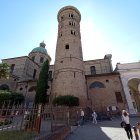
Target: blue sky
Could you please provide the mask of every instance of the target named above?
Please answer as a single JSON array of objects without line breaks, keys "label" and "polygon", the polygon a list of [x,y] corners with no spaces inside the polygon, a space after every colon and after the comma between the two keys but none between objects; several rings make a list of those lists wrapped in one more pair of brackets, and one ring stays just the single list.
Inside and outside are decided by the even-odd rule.
[{"label": "blue sky", "polygon": [[39,46],[39,43],[44,40],[46,44],[46,48],[49,54],[52,58],[51,64],[55,63],[54,62],[57,36],[57,29],[58,25],[57,18],[57,14],[60,9],[65,6],[70,5],[77,7],[80,12],[82,17],[81,24],[81,31],[83,54],[84,60],[100,59],[104,58],[104,54],[112,54],[112,61],[114,69],[117,62],[124,63],[138,62],[140,59],[140,0],[0,0],[0,59],[13,58],[11,57],[27,56],[32,49]]}]

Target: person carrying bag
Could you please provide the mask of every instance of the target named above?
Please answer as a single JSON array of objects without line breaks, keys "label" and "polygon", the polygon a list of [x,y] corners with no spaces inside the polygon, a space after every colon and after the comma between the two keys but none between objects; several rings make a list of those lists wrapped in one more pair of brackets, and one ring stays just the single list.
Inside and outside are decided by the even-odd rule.
[{"label": "person carrying bag", "polygon": [[129,140],[131,139],[132,140],[133,138],[133,137],[131,129],[130,121],[128,112],[126,110],[122,110],[122,118],[121,127],[123,127],[125,129],[127,136]]}]

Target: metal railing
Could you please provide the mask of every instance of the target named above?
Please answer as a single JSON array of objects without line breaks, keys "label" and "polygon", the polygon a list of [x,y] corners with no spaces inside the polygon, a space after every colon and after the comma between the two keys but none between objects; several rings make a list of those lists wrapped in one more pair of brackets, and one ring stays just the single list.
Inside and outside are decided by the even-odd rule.
[{"label": "metal railing", "polygon": [[[59,129],[60,129],[63,127],[65,127],[76,124],[76,121],[77,123],[79,117],[77,111],[78,113],[79,108],[58,107],[45,106],[41,107],[41,110],[39,110],[39,106],[35,106],[31,108],[24,108],[24,105],[7,105],[5,104],[0,107],[0,139],[2,139],[1,136],[5,134],[7,135],[11,135],[11,133],[13,134],[12,136],[17,133],[17,137],[16,137],[18,140],[23,139],[40,139],[43,137],[47,137],[47,135],[50,135]],[[22,139],[21,137],[22,135]]]}]

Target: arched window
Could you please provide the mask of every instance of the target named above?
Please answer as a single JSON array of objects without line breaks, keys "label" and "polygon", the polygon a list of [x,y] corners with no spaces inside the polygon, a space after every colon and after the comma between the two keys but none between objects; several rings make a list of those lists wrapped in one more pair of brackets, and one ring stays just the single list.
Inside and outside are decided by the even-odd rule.
[{"label": "arched window", "polygon": [[97,82],[92,82],[94,83],[90,84],[89,88],[105,88],[105,85],[103,83],[96,81]]},{"label": "arched window", "polygon": [[73,18],[75,16],[71,13],[70,12],[69,17]]},{"label": "arched window", "polygon": [[9,86],[6,84],[2,84],[4,85],[0,85],[0,90],[9,90]]}]

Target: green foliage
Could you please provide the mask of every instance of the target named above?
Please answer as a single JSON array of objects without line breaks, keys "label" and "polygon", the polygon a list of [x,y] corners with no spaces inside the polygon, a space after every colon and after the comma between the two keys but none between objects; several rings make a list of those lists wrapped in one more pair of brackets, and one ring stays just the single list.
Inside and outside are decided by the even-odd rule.
[{"label": "green foliage", "polygon": [[47,89],[49,88],[48,83],[48,78],[49,64],[48,60],[46,61],[45,61],[42,67],[39,77],[37,84],[37,87],[35,99],[35,104],[41,104],[39,103],[44,104],[45,104],[47,100]]},{"label": "green foliage", "polygon": [[13,122],[11,120],[5,119],[4,121],[0,122],[0,126],[11,124]]},{"label": "green foliage", "polygon": [[13,92],[2,90],[0,90],[0,104],[6,103],[4,104],[9,104],[10,101],[10,104],[14,104],[12,103],[17,104],[21,104],[24,100],[24,96],[23,95],[19,93]]},{"label": "green foliage", "polygon": [[74,106],[79,106],[79,98],[71,95],[66,95],[64,96],[60,96],[56,97],[53,101],[53,105],[62,105],[71,107]]},{"label": "green foliage", "polygon": [[10,66],[6,63],[1,63],[0,66],[0,79],[3,78],[7,78],[9,76],[10,72]]}]

